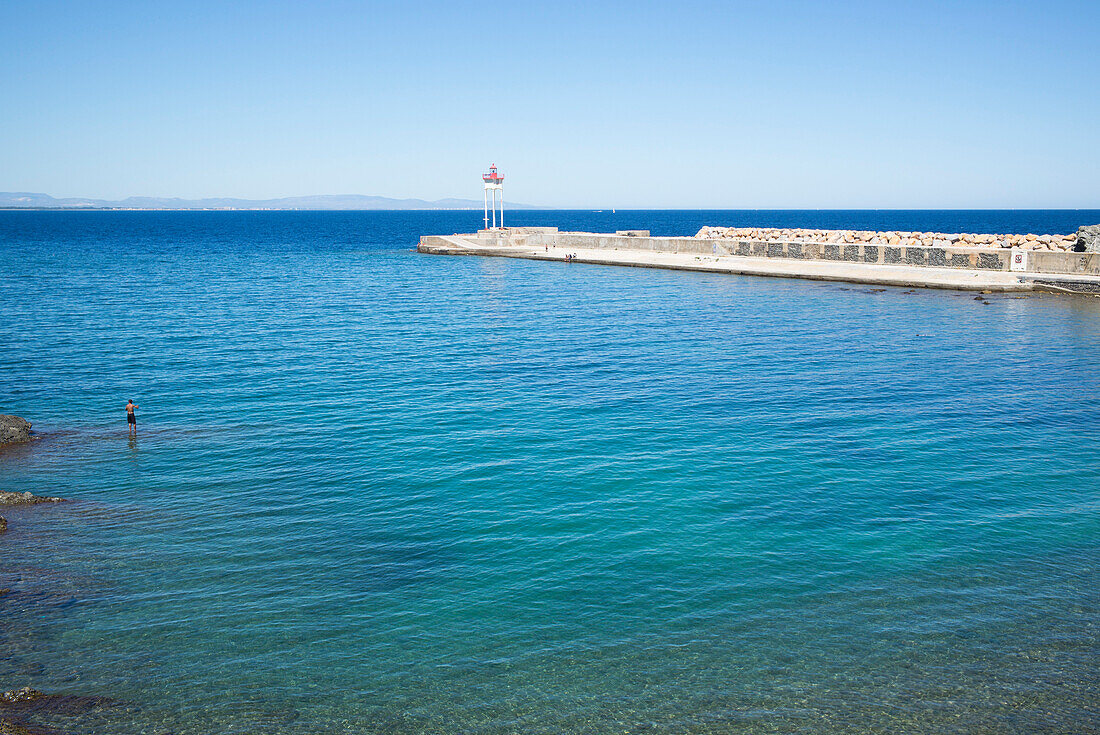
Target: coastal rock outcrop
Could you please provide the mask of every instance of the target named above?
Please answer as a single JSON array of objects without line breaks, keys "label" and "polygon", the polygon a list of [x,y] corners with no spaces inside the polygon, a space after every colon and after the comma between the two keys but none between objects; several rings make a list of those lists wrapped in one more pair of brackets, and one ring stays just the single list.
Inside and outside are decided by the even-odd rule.
[{"label": "coastal rock outcrop", "polygon": [[21,417],[9,415],[0,415],[0,445],[11,443],[28,441],[31,437],[31,430],[32,424]]},{"label": "coastal rock outcrop", "polygon": [[1100,225],[1093,225],[1091,226],[1083,226],[1079,228],[1075,236],[1076,240],[1074,250],[1078,252],[1100,252]]},{"label": "coastal rock outcrop", "polygon": [[[29,492],[20,493],[16,492],[0,491],[0,506],[5,506],[26,505],[51,502],[60,502],[64,499],[58,497],[36,496]],[[0,703],[2,700],[2,695],[0,695]]]}]

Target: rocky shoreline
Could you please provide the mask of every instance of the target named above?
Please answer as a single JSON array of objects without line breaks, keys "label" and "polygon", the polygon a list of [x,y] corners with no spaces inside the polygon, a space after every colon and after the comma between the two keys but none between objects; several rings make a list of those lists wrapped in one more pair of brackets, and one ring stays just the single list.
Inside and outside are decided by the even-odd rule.
[{"label": "rocky shoreline", "polygon": [[[33,436],[31,423],[20,417],[11,415],[0,415],[0,446],[30,441]],[[6,506],[30,504],[41,502],[55,502],[61,500],[58,498],[46,498],[35,496],[30,493],[17,493],[0,491],[0,506]],[[7,521],[4,517],[0,515],[0,533],[6,532],[8,526]]]},{"label": "rocky shoreline", "polygon": [[[64,500],[58,497],[36,496],[29,492],[17,493],[19,492],[0,491],[0,507],[8,506],[31,505],[42,503],[52,503],[61,502]],[[5,517],[0,516],[0,533],[6,532],[8,528],[8,523]],[[0,735],[4,735],[1,731]]]},{"label": "rocky shoreline", "polygon": [[[32,437],[31,424],[22,418],[8,415],[0,415],[0,445],[29,441]],[[55,497],[37,496],[29,492],[16,492],[0,490],[0,507],[7,507],[45,503],[62,502],[61,498]],[[0,717],[0,735],[11,733],[20,734],[26,732],[34,732]],[[17,697],[18,692],[0,693],[0,711],[21,702]],[[0,516],[0,534],[8,531],[8,521],[4,516]],[[0,589],[0,596],[8,594],[10,589]]]},{"label": "rocky shoreline", "polygon": [[1070,252],[1100,252],[1100,225],[1080,227],[1076,233],[1064,235],[1056,234],[988,234],[887,231],[825,230],[794,228],[745,228],[705,226],[694,236],[698,239],[727,239],[772,242],[801,242],[835,244],[869,244],[903,246],[1006,248]]},{"label": "rocky shoreline", "polygon": [[[49,694],[27,687],[0,693],[0,735],[59,735],[64,732],[55,726],[36,723],[41,716],[51,720],[58,715],[65,717],[83,714],[97,709],[116,706],[115,702],[107,698],[60,694]],[[0,507],[6,507],[61,502],[62,498],[35,495],[29,492],[0,491]],[[0,533],[7,531],[8,523],[4,517],[0,515]],[[13,590],[0,587],[0,598],[7,596]]]}]

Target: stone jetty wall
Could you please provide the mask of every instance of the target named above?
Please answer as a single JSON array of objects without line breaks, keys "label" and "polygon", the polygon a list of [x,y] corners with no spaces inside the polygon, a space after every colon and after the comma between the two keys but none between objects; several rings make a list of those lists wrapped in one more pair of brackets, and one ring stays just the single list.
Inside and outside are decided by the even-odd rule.
[{"label": "stone jetty wall", "polygon": [[[968,240],[997,236],[966,236],[935,233],[926,246],[924,237],[902,237],[902,233],[858,233],[854,231],[777,230],[727,228],[705,228],[695,237],[649,237],[621,234],[562,232],[552,228],[518,228],[501,231],[486,230],[470,236],[474,242],[493,247],[519,247],[615,250],[637,250],[664,253],[830,261],[855,264],[900,265],[997,271],[1016,271],[1047,274],[1100,275],[1100,252],[1078,252],[1067,248],[1065,237],[1056,244],[1039,239],[1027,240],[1027,235],[1008,236],[1007,242],[1033,243],[1032,247],[1008,247],[995,243],[970,244]],[[811,233],[829,233],[829,237],[815,239]],[[722,234],[714,237],[702,237],[706,234]]]}]

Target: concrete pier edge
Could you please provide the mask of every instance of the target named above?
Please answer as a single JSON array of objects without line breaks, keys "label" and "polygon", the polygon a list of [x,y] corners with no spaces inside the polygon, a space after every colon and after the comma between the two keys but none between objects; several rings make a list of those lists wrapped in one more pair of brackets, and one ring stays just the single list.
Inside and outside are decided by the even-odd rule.
[{"label": "concrete pier edge", "polygon": [[520,227],[466,234],[422,236],[417,249],[420,253],[443,255],[467,255],[561,261],[569,254],[571,262],[857,283],[890,286],[1001,292],[1037,291],[1100,295],[1100,253],[1027,251],[1023,258],[1012,262],[1016,249],[999,248],[857,245],[794,242],[722,241],[688,237],[676,238],[650,237],[647,231],[624,231],[617,234],[561,232],[551,227]]}]

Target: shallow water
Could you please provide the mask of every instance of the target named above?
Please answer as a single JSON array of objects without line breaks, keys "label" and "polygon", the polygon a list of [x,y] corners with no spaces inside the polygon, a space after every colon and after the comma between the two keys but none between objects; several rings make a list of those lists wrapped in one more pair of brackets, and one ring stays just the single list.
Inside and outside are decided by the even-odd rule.
[{"label": "shallow water", "polygon": [[[35,444],[0,451],[0,488],[68,497],[66,504],[3,511],[11,527],[1,538],[0,691],[20,686],[118,699],[123,705],[75,714],[39,714],[36,722],[87,733],[752,732],[1100,732],[1100,369],[1100,298],[973,295],[545,262],[421,256],[410,251],[420,234],[472,230],[481,213],[200,213],[0,212],[0,411],[28,416],[43,435]],[[573,230],[648,228],[662,234],[692,233],[702,224],[880,227],[969,231],[1071,231],[1100,212],[514,213],[512,223],[554,223]],[[123,406],[129,397],[140,405],[137,440],[127,438]]]}]

